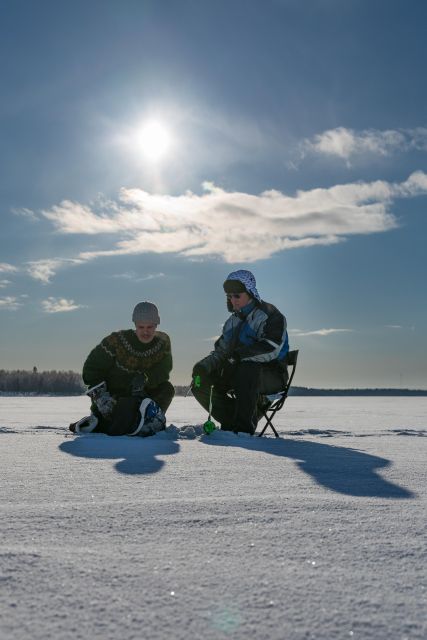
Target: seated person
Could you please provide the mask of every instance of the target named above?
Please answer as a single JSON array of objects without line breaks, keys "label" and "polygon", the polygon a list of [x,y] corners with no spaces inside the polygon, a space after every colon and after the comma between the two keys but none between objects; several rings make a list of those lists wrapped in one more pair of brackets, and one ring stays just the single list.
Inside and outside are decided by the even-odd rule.
[{"label": "seated person", "polygon": [[224,324],[222,334],[215,343],[213,351],[193,367],[192,391],[199,403],[208,411],[211,387],[213,384],[212,397],[212,415],[221,424],[221,429],[255,434],[258,421],[262,414],[259,404],[260,394],[272,394],[281,390],[285,387],[288,377],[285,361],[286,355],[289,350],[286,319],[274,305],[262,301],[256,288],[255,276],[248,270],[239,270],[229,274],[223,285],[227,301],[227,308],[232,314]]},{"label": "seated person", "polygon": [[112,435],[150,435],[165,428],[166,423],[165,414],[174,396],[174,388],[169,381],[169,375],[172,369],[172,359],[170,337],[165,333],[157,330],[160,319],[156,304],[145,301],[136,305],[132,317],[136,329],[121,330],[114,332],[106,337],[90,352],[83,366],[83,380],[89,388],[87,394],[92,398],[91,415],[70,425],[70,430],[77,433],[100,432]]}]

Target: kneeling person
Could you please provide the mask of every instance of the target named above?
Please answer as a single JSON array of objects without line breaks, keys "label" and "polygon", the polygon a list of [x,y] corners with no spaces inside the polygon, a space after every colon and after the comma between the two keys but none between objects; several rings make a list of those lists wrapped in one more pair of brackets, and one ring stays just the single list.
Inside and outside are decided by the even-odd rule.
[{"label": "kneeling person", "polygon": [[256,287],[255,277],[249,270],[239,270],[229,274],[223,285],[227,301],[227,308],[232,314],[224,325],[222,334],[216,342],[212,352],[194,366],[192,388],[193,394],[202,406],[208,411],[212,387],[212,416],[221,423],[221,429],[254,434],[259,420],[262,414],[262,396],[276,393],[285,387],[288,377],[285,359],[289,349],[286,318],[274,305],[261,300]]},{"label": "kneeling person", "polygon": [[77,433],[99,432],[111,435],[131,435],[146,436],[151,435],[165,428],[166,424],[165,414],[174,396],[174,389],[169,380],[169,375],[172,369],[172,359],[170,337],[165,333],[157,330],[160,319],[156,305],[145,300],[136,305],[132,317],[136,329],[116,331],[104,338],[90,353],[83,366],[83,380],[89,388],[87,394],[92,399],[91,414],[77,422],[70,425],[70,430]]}]

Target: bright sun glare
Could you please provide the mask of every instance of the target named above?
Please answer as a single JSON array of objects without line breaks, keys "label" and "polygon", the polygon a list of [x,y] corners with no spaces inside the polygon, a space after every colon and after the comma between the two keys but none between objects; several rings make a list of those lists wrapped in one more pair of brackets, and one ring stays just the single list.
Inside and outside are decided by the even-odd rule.
[{"label": "bright sun glare", "polygon": [[165,126],[158,121],[153,120],[144,124],[141,128],[138,135],[138,143],[141,148],[144,155],[149,161],[154,162],[158,161],[166,155],[171,145],[171,137],[169,132]]}]

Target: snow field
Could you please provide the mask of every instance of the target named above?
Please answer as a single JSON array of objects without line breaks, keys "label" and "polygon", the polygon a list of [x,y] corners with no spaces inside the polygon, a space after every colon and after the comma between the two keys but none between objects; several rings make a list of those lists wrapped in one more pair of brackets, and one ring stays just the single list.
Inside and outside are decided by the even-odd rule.
[{"label": "snow field", "polygon": [[424,639],[426,635],[426,470],[427,398],[290,398],[275,422],[282,438],[259,438],[216,432],[210,436],[201,435],[200,424],[207,418],[193,398],[175,398],[168,414],[168,430],[149,439],[113,438],[99,434],[73,436],[65,427],[87,411],[87,398],[1,398],[0,403],[1,480],[0,637],[20,640],[93,638],[112,639],[250,638],[286,640],[356,638],[367,640]]}]

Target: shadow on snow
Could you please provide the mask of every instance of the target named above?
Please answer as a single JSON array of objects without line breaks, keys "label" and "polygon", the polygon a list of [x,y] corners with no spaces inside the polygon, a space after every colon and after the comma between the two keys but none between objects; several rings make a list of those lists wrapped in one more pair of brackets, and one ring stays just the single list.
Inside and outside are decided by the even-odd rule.
[{"label": "shadow on snow", "polygon": [[[368,497],[398,499],[408,499],[416,497],[414,493],[381,477],[377,471],[391,465],[390,460],[363,452],[355,449],[311,441],[288,439],[238,437],[233,434],[218,431],[210,436],[201,436],[200,442],[211,446],[244,448],[294,460],[299,468],[313,478],[316,483],[335,492],[357,497]],[[66,440],[58,447],[65,453],[79,457],[98,459],[120,459],[115,468],[121,474],[149,474],[159,472],[166,463],[157,457],[179,453],[180,446],[174,438],[158,436],[146,438],[111,437],[101,434],[92,434]]]},{"label": "shadow on snow", "polygon": [[165,464],[163,460],[159,460],[157,456],[169,455],[178,453],[180,447],[176,441],[170,439],[154,437],[144,438],[112,437],[101,434],[91,434],[67,440],[59,445],[59,449],[65,453],[79,457],[98,459],[121,459],[115,466],[117,472],[125,474],[151,474],[159,472]]},{"label": "shadow on snow", "polygon": [[414,493],[383,478],[378,474],[377,470],[391,465],[390,460],[362,452],[355,449],[310,441],[251,437],[236,437],[233,433],[220,434],[220,438],[209,436],[203,436],[201,440],[206,444],[213,446],[241,447],[295,460],[299,468],[313,478],[316,483],[333,491],[351,496],[399,499],[407,499],[416,497]]}]

